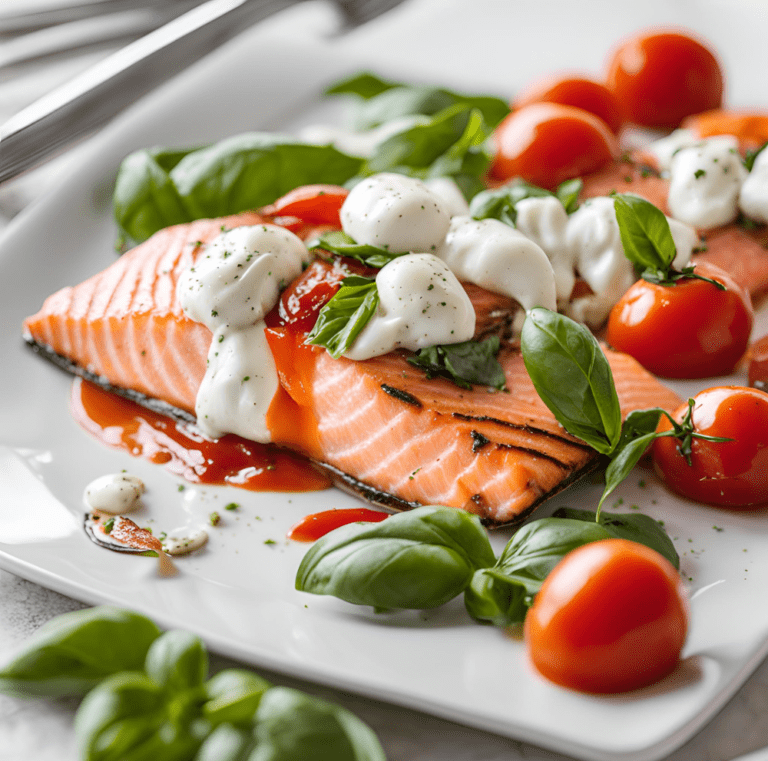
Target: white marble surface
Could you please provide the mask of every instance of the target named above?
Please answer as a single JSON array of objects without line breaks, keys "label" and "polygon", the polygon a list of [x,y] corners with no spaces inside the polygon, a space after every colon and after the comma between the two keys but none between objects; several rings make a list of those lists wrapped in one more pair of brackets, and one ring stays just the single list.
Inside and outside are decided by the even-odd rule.
[{"label": "white marble surface", "polygon": [[[728,73],[728,96],[731,104],[768,104],[764,39],[768,24],[768,7],[760,0],[678,0],[620,4],[603,0],[587,3],[546,0],[513,3],[506,0],[414,0],[376,23],[327,42],[358,56],[396,56],[402,68],[425,80],[443,81],[446,50],[451,58],[450,83],[510,91],[536,73],[572,67],[574,59],[597,74],[612,43],[622,34],[650,24],[689,25],[712,40],[720,51]],[[293,684],[346,705],[370,724],[379,735],[390,759],[408,761],[495,761],[524,759],[566,761],[566,757],[414,712],[268,674],[275,681]],[[759,750],[768,744],[768,663],[764,663],[718,716],[704,730],[671,756],[668,761],[725,761],[749,753],[749,761],[768,759],[768,752]],[[24,701],[0,696],[0,761],[73,761],[78,757],[71,725],[75,704],[69,701]],[[0,570],[0,660],[8,656],[31,632],[54,615],[82,607],[80,603]],[[77,159],[77,152],[59,158],[56,163],[0,187],[0,225],[37,197],[62,165]],[[330,8],[316,1],[270,22],[265,33],[318,36],[333,28],[336,17]],[[41,69],[29,76],[0,80],[0,120],[24,105],[34,93],[65,78],[64,66],[48,73]],[[605,44],[586,51],[579,45],[579,29],[585,24],[599,25],[598,36]],[[525,63],[510,73],[504,68],[507,46],[523,47]],[[68,65],[67,75],[97,59],[102,53],[87,55]],[[213,667],[219,669],[228,662],[214,657]]]}]

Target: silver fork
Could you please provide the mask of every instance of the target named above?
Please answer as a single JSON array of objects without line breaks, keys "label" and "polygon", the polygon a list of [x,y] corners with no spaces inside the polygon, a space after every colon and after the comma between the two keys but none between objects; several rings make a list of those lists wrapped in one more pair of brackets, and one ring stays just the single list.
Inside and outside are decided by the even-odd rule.
[{"label": "silver fork", "polygon": [[[0,183],[40,163],[49,156],[106,123],[115,115],[140,97],[253,24],[295,4],[299,0],[209,0],[123,48],[19,112],[0,127]],[[342,13],[346,28],[361,25],[400,4],[404,0],[333,0]]]}]

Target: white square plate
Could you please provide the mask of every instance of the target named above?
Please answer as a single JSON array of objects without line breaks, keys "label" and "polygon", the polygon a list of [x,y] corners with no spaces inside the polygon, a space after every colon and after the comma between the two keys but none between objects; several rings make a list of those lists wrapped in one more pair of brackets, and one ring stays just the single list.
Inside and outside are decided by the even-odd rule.
[{"label": "white square plate", "polygon": [[[261,666],[418,709],[586,759],[653,761],[682,744],[724,704],[768,651],[768,563],[768,524],[765,511],[730,513],[673,499],[650,473],[634,474],[618,492],[625,509],[635,506],[665,523],[683,557],[682,569],[692,588],[692,625],[682,664],[672,676],[652,688],[616,697],[589,697],[562,690],[537,677],[526,661],[523,643],[497,629],[473,624],[459,600],[433,612],[379,615],[332,600],[295,592],[294,574],[306,546],[285,541],[286,531],[300,516],[326,508],[349,506],[355,501],[337,490],[295,496],[183,485],[159,467],[100,446],[75,424],[68,413],[69,378],[25,348],[19,332],[22,319],[37,310],[47,294],[101,270],[114,259],[115,228],[110,211],[110,190],[119,161],[131,150],[148,145],[195,145],[249,129],[290,128],[328,115],[317,97],[325,85],[360,68],[324,47],[261,39],[249,33],[145,100],[100,135],[82,156],[82,164],[11,226],[0,244],[0,337],[3,359],[0,379],[0,567],[89,603],[111,603],[139,610],[165,625],[194,630],[218,651]],[[153,560],[107,552],[90,543],[82,529],[82,491],[94,477],[127,469],[149,484],[140,521],[162,530],[203,523],[214,509],[224,517],[205,550],[178,560],[179,576],[160,578]],[[600,488],[586,483],[553,500],[554,505],[594,507]],[[492,538],[498,552],[509,537],[502,531]],[[235,513],[221,509],[232,500],[242,505]],[[684,395],[703,384],[679,386]]]}]

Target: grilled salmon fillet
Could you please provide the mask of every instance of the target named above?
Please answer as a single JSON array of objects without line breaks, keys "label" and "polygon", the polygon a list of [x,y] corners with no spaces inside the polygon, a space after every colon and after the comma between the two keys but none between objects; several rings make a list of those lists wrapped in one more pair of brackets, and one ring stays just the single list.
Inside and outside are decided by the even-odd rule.
[{"label": "grilled salmon fillet", "polygon": [[[506,374],[509,394],[477,387],[469,392],[441,378],[429,380],[399,352],[360,362],[333,358],[323,349],[307,346],[296,336],[287,362],[276,355],[281,387],[269,415],[274,442],[302,452],[323,466],[339,484],[375,503],[403,509],[420,504],[445,504],[477,513],[487,525],[515,524],[523,519],[535,506],[597,465],[597,455],[590,447],[566,433],[538,397],[515,346],[507,343],[498,356]],[[24,337],[42,352],[66,364],[70,370],[134,397],[160,401],[191,417],[197,391],[204,374],[212,332],[185,316],[176,296],[176,283],[181,273],[222,229],[264,221],[255,213],[214,220],[201,220],[163,230],[92,278],[51,295],[38,313],[24,321]],[[623,412],[653,406],[675,409],[681,400],[629,357],[608,351]],[[475,287],[466,286],[478,313],[478,329],[487,332],[495,316],[511,309],[510,301]],[[279,329],[267,329],[270,346],[281,338]]]}]

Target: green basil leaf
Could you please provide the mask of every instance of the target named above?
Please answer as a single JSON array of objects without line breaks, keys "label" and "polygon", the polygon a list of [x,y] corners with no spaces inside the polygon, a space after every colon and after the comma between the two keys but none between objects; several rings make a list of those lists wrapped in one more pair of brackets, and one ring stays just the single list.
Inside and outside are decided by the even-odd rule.
[{"label": "green basil leaf", "polygon": [[622,243],[626,257],[641,270],[658,270],[667,271],[676,255],[676,247],[669,227],[669,223],[662,211],[646,200],[631,194],[615,194],[614,199],[614,206]]},{"label": "green basil leaf", "polygon": [[104,678],[117,671],[141,669],[150,645],[161,635],[158,627],[147,618],[125,610],[103,606],[64,614],[48,622],[31,637],[20,652],[0,672],[0,692],[16,696],[47,696],[82,695]]},{"label": "green basil leaf", "polygon": [[269,682],[250,671],[238,669],[227,669],[217,674],[206,683],[205,688],[206,701],[202,707],[203,716],[215,726],[222,723],[239,724],[250,722],[265,691],[271,686]]},{"label": "green basil leaf", "polygon": [[315,325],[305,341],[308,344],[324,346],[333,358],[337,359],[350,348],[359,334],[376,312],[379,301],[375,280],[359,276],[350,276],[343,279],[339,290],[320,311]]},{"label": "green basil leaf", "polygon": [[173,167],[192,150],[169,150],[156,148],[136,151],[124,159],[118,171],[113,198],[113,209],[115,218],[123,234],[129,238],[138,241],[144,240],[163,227],[191,221],[190,215],[169,174]]},{"label": "green basil leaf", "polygon": [[122,761],[126,759],[149,758],[158,751],[157,734],[164,721],[165,697],[163,689],[145,674],[138,672],[121,672],[108,678],[92,690],[82,702],[75,717],[75,731],[81,752],[81,757],[87,761]]},{"label": "green basil leaf", "polygon": [[610,537],[609,533],[600,525],[594,521],[594,514],[592,523],[552,517],[534,521],[522,527],[509,542],[494,566],[476,574],[469,591],[465,595],[465,606],[472,617],[479,621],[500,626],[507,626],[522,621],[533,598],[550,572],[568,552],[582,545]]},{"label": "green basil leaf", "polygon": [[316,542],[305,555],[297,571],[296,589],[310,593],[332,595],[355,604],[370,605],[380,609],[404,608],[419,609],[438,607],[461,593],[469,583],[475,570],[493,565],[495,558],[486,533],[477,517],[463,511],[439,506],[426,506],[393,516],[378,524],[352,524],[333,531]]},{"label": "green basil leaf", "polygon": [[281,687],[274,687],[265,693],[257,712],[255,733],[257,740],[256,748],[248,761],[352,761],[385,761],[385,754],[373,731],[353,714],[345,709],[292,689]]},{"label": "green basil leaf", "polygon": [[372,245],[356,243],[353,238],[342,231],[331,231],[322,234],[317,240],[310,242],[309,248],[321,248],[331,253],[353,258],[370,267],[381,268],[393,260],[408,253],[392,253],[386,250]]},{"label": "green basil leaf", "polygon": [[400,83],[386,81],[369,72],[362,72],[332,85],[325,91],[325,95],[348,94],[357,96],[365,100],[367,100],[395,87],[400,86]]},{"label": "green basil leaf", "polygon": [[434,346],[419,350],[413,355],[406,358],[408,362],[425,370],[428,378],[439,376],[446,377],[462,388],[471,388],[471,384],[476,384],[494,387],[500,390],[505,389],[506,379],[504,371],[497,358],[500,342],[498,336],[492,336],[480,341],[472,340],[455,344]]},{"label": "green basil leaf", "polygon": [[521,336],[521,347],[526,369],[540,397],[568,432],[584,441],[603,454],[611,453],[620,439],[622,422],[620,407],[610,367],[597,341],[588,329],[564,316],[537,306],[529,312],[524,323]]},{"label": "green basil leaf", "polygon": [[114,199],[114,209],[117,223],[127,236],[137,242],[143,241],[159,230],[170,225],[200,218],[225,216],[267,205],[297,186],[317,183],[344,184],[361,171],[365,160],[344,154],[331,146],[308,145],[284,136],[261,133],[247,133],[223,140],[210,146],[188,151],[157,149],[136,152],[125,159],[119,170]]},{"label": "green basil leaf", "polygon": [[202,640],[197,636],[183,630],[172,630],[165,633],[152,643],[147,654],[145,665],[145,670],[149,677],[172,692],[182,691],[201,686],[207,675],[208,665],[208,655]]},{"label": "green basil leaf", "polygon": [[506,100],[492,96],[462,94],[441,88],[383,80],[369,73],[363,73],[338,83],[325,91],[327,95],[343,94],[356,95],[363,101],[358,108],[355,120],[356,129],[369,129],[396,118],[411,115],[423,115],[430,116],[446,108],[456,105],[460,105],[479,110],[487,124],[493,129],[511,110]]},{"label": "green basil leaf", "polygon": [[485,142],[489,134],[489,130],[480,112],[465,105],[458,104],[439,112],[429,123],[414,126],[389,138],[378,145],[366,163],[362,176],[391,171],[423,179],[446,176],[452,177],[465,193],[474,193],[483,184],[481,179],[490,164],[490,157],[485,148]]},{"label": "green basil leaf", "polygon": [[754,166],[755,161],[758,155],[768,146],[768,142],[764,142],[759,148],[752,150],[747,150],[743,162],[746,169],[751,172]]},{"label": "green basil leaf", "polygon": [[320,182],[341,185],[355,175],[362,167],[362,160],[342,153],[331,146],[308,145],[284,136],[261,133],[247,133],[223,140],[209,147],[200,149],[185,156],[171,171],[170,176],[178,191],[194,218],[218,217],[264,206],[296,187]]},{"label": "green basil leaf", "polygon": [[583,187],[583,181],[579,178],[574,179],[568,180],[561,183],[557,188],[555,193],[556,197],[560,200],[568,214],[571,214],[579,208],[578,199]]},{"label": "green basil leaf", "polygon": [[489,218],[497,219],[513,227],[515,226],[517,217],[516,206],[523,199],[535,197],[549,197],[555,195],[549,191],[518,178],[503,186],[478,193],[472,200],[470,204],[470,216],[477,220]]},{"label": "green basil leaf", "polygon": [[201,745],[193,761],[248,761],[256,745],[256,739],[251,726],[246,729],[227,724],[221,724],[214,729]]},{"label": "green basil leaf", "polygon": [[[672,541],[660,523],[649,516],[641,513],[603,513],[600,517],[600,524],[612,537],[626,539],[640,543],[658,552],[671,562],[675,567],[679,568],[679,556]],[[595,521],[596,516],[595,512],[566,508],[560,508],[554,513],[554,517],[583,521],[590,523]]]},{"label": "green basil leaf", "polygon": [[656,431],[663,412],[660,408],[649,408],[651,409],[635,410],[629,413],[623,423],[621,438],[617,450],[639,437]]}]

